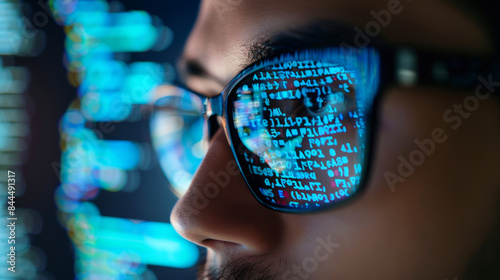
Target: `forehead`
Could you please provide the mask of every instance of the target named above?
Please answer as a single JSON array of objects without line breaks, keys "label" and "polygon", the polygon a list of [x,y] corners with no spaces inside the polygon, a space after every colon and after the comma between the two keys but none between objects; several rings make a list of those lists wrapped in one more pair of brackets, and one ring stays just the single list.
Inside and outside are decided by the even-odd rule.
[{"label": "forehead", "polygon": [[[422,0],[418,1],[404,0],[351,0],[347,1],[323,0],[206,0],[201,3],[199,16],[185,48],[184,61],[188,60],[195,61],[220,82],[221,85],[228,82],[243,66],[249,55],[249,46],[261,40],[314,21],[337,23],[352,27],[352,36],[356,36],[358,30],[366,32],[368,27],[373,31],[368,37],[382,37],[390,43],[394,44],[458,50],[466,50],[470,52],[481,52],[486,40],[478,25],[469,17],[454,7],[440,0]],[[215,91],[221,89],[219,85],[211,84]],[[199,87],[199,83],[194,82],[194,87]]]}]

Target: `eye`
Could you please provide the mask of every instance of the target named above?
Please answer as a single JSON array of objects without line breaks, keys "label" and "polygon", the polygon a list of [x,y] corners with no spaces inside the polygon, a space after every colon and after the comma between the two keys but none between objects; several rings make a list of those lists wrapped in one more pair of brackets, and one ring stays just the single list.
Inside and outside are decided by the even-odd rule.
[{"label": "eye", "polygon": [[328,92],[324,92],[319,88],[304,88],[302,92],[303,92],[303,96],[305,94],[303,101],[304,104],[310,114],[313,115],[321,114],[324,110],[326,106],[325,106],[328,101],[328,96],[331,92],[331,88],[327,88]]}]

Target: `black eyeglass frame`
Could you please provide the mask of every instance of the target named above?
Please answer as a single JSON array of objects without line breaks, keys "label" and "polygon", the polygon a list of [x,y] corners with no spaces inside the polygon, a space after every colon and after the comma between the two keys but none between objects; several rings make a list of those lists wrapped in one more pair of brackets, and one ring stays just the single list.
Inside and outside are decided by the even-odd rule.
[{"label": "black eyeglass frame", "polygon": [[[333,204],[328,204],[313,208],[283,208],[275,207],[261,200],[252,187],[245,174],[238,158],[236,143],[243,145],[240,140],[235,127],[226,125],[233,123],[233,101],[237,87],[244,78],[258,70],[279,62],[284,63],[280,58],[283,54],[270,59],[259,61],[247,67],[232,79],[219,95],[208,98],[197,93],[196,94],[205,98],[206,116],[209,127],[209,140],[218,128],[218,124],[214,117],[219,115],[222,119],[222,125],[237,164],[247,185],[255,198],[264,206],[273,210],[290,213],[307,213],[323,211],[340,206],[352,201],[356,197],[363,193],[371,172],[371,167],[374,155],[372,150],[375,144],[375,134],[377,130],[380,104],[384,94],[390,86],[400,86],[409,87],[420,85],[461,89],[467,89],[477,87],[479,83],[477,79],[479,75],[492,75],[496,77],[500,77],[500,64],[496,58],[490,58],[467,55],[453,55],[421,51],[409,48],[366,47],[378,53],[379,57],[379,82],[371,107],[366,110],[366,133],[367,137],[365,152],[366,159],[363,164],[359,185],[356,192],[348,198]],[[321,49],[342,49],[342,47],[333,47]]]}]

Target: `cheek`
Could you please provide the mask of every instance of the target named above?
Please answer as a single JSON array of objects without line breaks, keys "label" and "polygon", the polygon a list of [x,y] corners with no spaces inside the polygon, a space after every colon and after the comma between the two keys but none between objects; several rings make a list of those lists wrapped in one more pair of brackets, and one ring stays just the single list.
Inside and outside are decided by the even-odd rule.
[{"label": "cheek", "polygon": [[[392,90],[387,92],[379,107],[379,125],[375,133],[374,156],[371,180],[378,186],[383,185],[393,193],[396,189],[402,189],[402,185],[409,184],[426,185],[422,188],[431,188],[436,191],[432,186],[446,184],[450,174],[454,172],[456,167],[450,160],[455,154],[454,148],[455,142],[450,137],[447,125],[443,119],[443,112],[454,103],[448,99],[433,98],[434,92],[403,90]],[[460,161],[454,163],[460,164]]]},{"label": "cheek", "polygon": [[[456,104],[461,104],[468,95],[435,90],[415,90],[394,90],[387,92],[385,99],[381,105],[380,126],[378,131],[374,162],[371,177],[366,194],[359,203],[372,218],[373,237],[365,246],[375,245],[381,253],[404,267],[410,263],[425,265],[435,272],[449,270],[459,270],[467,257],[481,242],[493,222],[496,202],[499,196],[498,187],[498,176],[493,171],[499,164],[490,165],[498,156],[499,131],[490,127],[499,127],[498,114],[498,105],[494,100],[486,101],[478,109],[462,120],[461,126],[456,129],[442,115]],[[377,238],[384,241],[377,244],[385,244],[385,250],[376,244]],[[358,240],[365,241],[366,236]]]},{"label": "cheek", "polygon": [[441,194],[449,196],[457,195],[469,195],[481,188],[474,185],[488,186],[499,184],[499,176],[495,172],[500,166],[497,159],[500,155],[498,147],[500,136],[500,121],[498,103],[494,100],[481,101],[475,110],[469,112],[463,104],[471,95],[435,90],[395,89],[386,93],[386,97],[381,103],[379,116],[380,124],[377,131],[371,181],[375,186],[385,185],[391,192],[400,191],[405,192],[411,186],[417,186],[420,192],[427,192],[433,196]]},{"label": "cheek", "polygon": [[[481,243],[494,219],[495,205],[498,195],[498,177],[493,171],[498,165],[491,167],[489,162],[499,155],[496,146],[500,138],[498,130],[487,129],[492,125],[491,114],[499,115],[496,105],[486,104],[463,122],[461,129],[454,130],[443,118],[443,113],[456,103],[460,104],[466,96],[436,91],[394,90],[386,93],[386,98],[381,105],[380,125],[378,129],[370,179],[363,195],[350,203],[312,218],[308,216],[300,218],[300,222],[294,219],[296,233],[301,232],[312,245],[317,237],[331,237],[339,246],[336,251],[321,269],[324,273],[334,270],[339,279],[442,279],[459,275],[468,258]],[[442,132],[438,136],[433,138],[433,132],[437,129]],[[419,159],[415,152],[419,151],[423,158]],[[389,173],[396,177],[388,179]],[[308,251],[304,249],[296,252]]]}]

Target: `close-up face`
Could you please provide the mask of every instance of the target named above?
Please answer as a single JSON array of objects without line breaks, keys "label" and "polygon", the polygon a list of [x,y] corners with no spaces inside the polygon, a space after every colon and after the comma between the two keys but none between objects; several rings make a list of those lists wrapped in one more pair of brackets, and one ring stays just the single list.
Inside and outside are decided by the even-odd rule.
[{"label": "close-up face", "polygon": [[[476,86],[465,89],[416,83],[410,86],[395,84],[382,85],[368,122],[374,124],[369,139],[370,164],[362,170],[366,175],[356,196],[339,205],[305,213],[293,213],[271,209],[259,201],[247,184],[233,154],[226,118],[219,117],[220,127],[210,140],[207,152],[187,191],[177,203],[170,218],[177,232],[190,241],[207,248],[206,262],[200,269],[200,279],[465,279],[466,275],[480,279],[477,263],[485,264],[496,258],[494,238],[498,235],[500,192],[500,148],[500,107],[496,96],[500,90],[500,83],[486,74],[476,79]],[[219,95],[235,76],[251,64],[284,53],[313,48],[337,47],[343,44],[360,47],[377,43],[391,48],[404,47],[438,53],[490,57],[496,49],[484,25],[460,5],[441,0],[406,1],[386,0],[367,1],[283,0],[272,1],[252,0],[204,0],[178,67],[189,89],[207,97]],[[199,206],[200,195],[209,183],[220,185],[222,180],[224,186]]]}]

